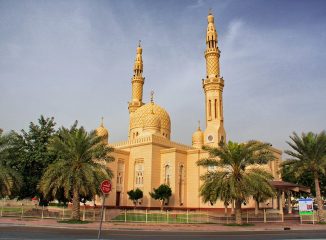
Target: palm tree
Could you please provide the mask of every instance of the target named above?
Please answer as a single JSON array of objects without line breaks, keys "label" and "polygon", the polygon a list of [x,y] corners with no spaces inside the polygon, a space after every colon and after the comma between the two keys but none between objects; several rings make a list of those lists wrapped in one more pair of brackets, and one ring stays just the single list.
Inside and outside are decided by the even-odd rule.
[{"label": "palm tree", "polygon": [[58,159],[53,163],[49,165],[41,179],[39,188],[43,192],[45,196],[50,196],[55,197],[59,191],[64,191],[64,194],[67,199],[71,199],[72,195],[73,211],[72,219],[76,220],[80,220],[80,196],[94,196],[99,193],[99,186],[101,181],[113,176],[112,172],[105,164],[114,160],[109,154],[113,149],[109,147],[103,142],[101,137],[96,136],[95,130],[89,133],[88,134],[83,127],[77,128],[77,122],[70,128],[72,129],[61,128],[58,133],[51,141],[49,145],[49,150],[57,155]]},{"label": "palm tree", "polygon": [[230,141],[227,144],[222,142],[218,148],[213,148],[205,146],[203,149],[209,151],[209,158],[200,160],[196,164],[204,167],[215,166],[216,170],[210,171],[200,177],[204,182],[200,189],[200,193],[203,198],[204,202],[209,202],[214,203],[219,199],[225,202],[235,201],[235,208],[236,224],[242,224],[241,205],[247,201],[250,196],[263,189],[273,189],[269,182],[273,178],[271,174],[258,165],[266,164],[275,157],[269,149],[269,144],[252,141],[240,144],[235,142]]},{"label": "palm tree", "polygon": [[260,202],[264,202],[269,199],[275,196],[276,194],[275,189],[273,187],[269,186],[269,187],[261,189],[253,194],[253,198],[255,201],[255,215],[258,215],[259,209],[259,204]]},{"label": "palm tree", "polygon": [[319,182],[320,176],[325,175],[326,171],[326,132],[322,131],[321,133],[315,134],[311,132],[307,133],[302,133],[301,137],[294,132],[290,138],[292,142],[287,141],[287,144],[293,149],[284,151],[291,157],[283,163],[283,166],[289,166],[289,170],[292,170],[295,176],[300,176],[308,172],[312,174],[314,179],[315,185],[316,198],[318,207],[318,217],[320,222],[325,222],[325,218],[323,208],[323,202],[321,197],[320,184]]},{"label": "palm tree", "polygon": [[18,173],[17,171],[6,165],[6,161],[7,161],[9,157],[10,139],[10,135],[4,135],[2,134],[3,132],[1,128],[0,130],[0,197],[3,197],[12,195],[13,191],[18,190],[19,190],[20,187],[22,183],[21,177]]}]

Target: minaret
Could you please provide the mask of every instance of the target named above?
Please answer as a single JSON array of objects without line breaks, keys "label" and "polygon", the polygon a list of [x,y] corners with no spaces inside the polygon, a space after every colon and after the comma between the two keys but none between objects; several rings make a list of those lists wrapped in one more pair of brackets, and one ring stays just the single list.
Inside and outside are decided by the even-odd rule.
[{"label": "minaret", "polygon": [[224,81],[220,74],[219,60],[220,56],[220,51],[217,45],[218,40],[214,22],[214,17],[210,11],[207,18],[208,22],[206,37],[206,48],[205,52],[206,66],[206,79],[203,79],[202,82],[205,95],[206,128],[204,132],[204,144],[216,147],[221,140],[225,141],[226,135],[224,127],[223,106],[223,93]]},{"label": "minaret", "polygon": [[134,112],[140,107],[143,105],[142,99],[143,93],[143,89],[144,79],[146,79],[142,77],[143,70],[142,49],[142,48],[139,40],[139,44],[138,44],[136,57],[134,65],[134,73],[131,83],[132,81],[132,98],[130,103],[129,101],[128,107],[130,115],[131,118],[133,113]]}]

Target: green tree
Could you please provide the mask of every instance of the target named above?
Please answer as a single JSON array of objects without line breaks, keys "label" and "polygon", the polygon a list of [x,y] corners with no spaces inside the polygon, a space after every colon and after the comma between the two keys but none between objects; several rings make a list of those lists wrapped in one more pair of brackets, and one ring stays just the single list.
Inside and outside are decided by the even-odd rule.
[{"label": "green tree", "polygon": [[53,154],[48,151],[47,147],[51,138],[55,133],[54,125],[55,126],[54,118],[46,118],[42,116],[38,120],[37,124],[31,122],[29,126],[29,130],[27,131],[22,130],[20,134],[13,131],[11,134],[11,146],[9,150],[9,156],[6,162],[6,164],[16,170],[23,178],[23,182],[22,186],[17,194],[19,199],[32,198],[36,196],[40,197],[40,204],[42,204],[44,200],[42,194],[38,191],[37,186],[44,171],[47,166],[54,161],[55,157]]},{"label": "green tree", "polygon": [[96,136],[95,130],[89,133],[82,127],[77,128],[77,122],[69,129],[63,127],[58,130],[58,135],[54,136],[48,147],[50,152],[57,156],[57,160],[53,163],[49,165],[41,179],[39,188],[44,195],[55,197],[59,191],[63,189],[64,191],[65,198],[72,199],[73,207],[73,211],[72,218],[76,220],[80,220],[80,196],[84,196],[93,197],[97,194],[99,194],[99,184],[105,179],[112,178],[113,175],[111,170],[107,166],[108,163],[114,160],[109,154],[113,149],[109,147],[103,142],[101,137]]},{"label": "green tree", "polygon": [[258,165],[267,163],[275,158],[269,148],[269,144],[252,141],[240,144],[235,142],[230,141],[227,143],[221,143],[218,148],[205,147],[203,148],[209,152],[209,158],[200,160],[197,163],[198,166],[208,167],[215,166],[215,170],[209,171],[200,177],[204,182],[200,189],[200,193],[203,198],[204,202],[210,202],[214,203],[219,199],[225,202],[235,201],[235,208],[236,224],[242,224],[241,204],[248,201],[249,197],[260,191],[267,191],[268,188],[272,192],[272,187],[269,182],[273,178],[271,174]]},{"label": "green tree", "polygon": [[13,193],[17,192],[20,188],[22,184],[21,176],[14,169],[7,165],[6,165],[8,161],[9,156],[10,142],[10,135],[4,135],[2,129],[0,129],[0,198],[8,196],[12,197]]},{"label": "green tree", "polygon": [[166,201],[167,203],[172,194],[172,190],[171,189],[168,185],[164,184],[161,184],[157,189],[153,188],[153,192],[149,192],[150,196],[154,199],[156,200],[160,200],[161,204],[161,209],[162,211]]},{"label": "green tree", "polygon": [[[301,185],[310,187],[311,189],[311,194],[316,197],[314,178],[312,172],[308,172],[306,171],[299,175],[297,175],[295,170],[294,170],[292,165],[282,165],[281,172],[282,180],[285,181]],[[320,186],[321,196],[325,198],[326,196],[326,174],[323,174],[319,175],[319,180]],[[302,195],[306,197],[309,194],[298,192],[299,193],[293,192],[294,196],[301,197]]]},{"label": "green tree", "polygon": [[136,208],[138,200],[142,198],[143,198],[143,191],[138,188],[135,190],[131,190],[127,192],[128,195],[130,200],[133,201],[133,202],[135,206],[135,208]]},{"label": "green tree", "polygon": [[326,170],[326,135],[325,131],[320,132],[322,133],[316,134],[311,132],[307,133],[302,133],[301,137],[294,132],[292,136],[290,136],[291,142],[287,141],[287,143],[293,150],[287,150],[284,152],[290,156],[283,164],[283,166],[289,166],[288,171],[293,172],[295,176],[302,176],[310,172],[314,180],[316,199],[318,207],[318,217],[320,222],[325,222],[325,218],[323,208],[323,201],[321,196],[320,183],[320,177],[325,176]]}]

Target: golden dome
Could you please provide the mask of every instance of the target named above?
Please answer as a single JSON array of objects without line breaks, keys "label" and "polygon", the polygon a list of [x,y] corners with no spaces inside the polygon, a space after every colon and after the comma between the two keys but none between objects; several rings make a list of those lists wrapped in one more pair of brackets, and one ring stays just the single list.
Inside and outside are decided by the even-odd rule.
[{"label": "golden dome", "polygon": [[199,126],[197,130],[197,131],[194,132],[192,136],[192,143],[195,144],[203,144],[204,140],[204,134],[201,130]]},{"label": "golden dome", "polygon": [[161,126],[161,124],[160,117],[152,111],[152,112],[143,118],[143,127],[144,129],[149,128],[155,128],[159,130],[160,130]]},{"label": "golden dome", "polygon": [[97,137],[98,136],[105,138],[108,138],[109,134],[108,130],[104,127],[103,121],[103,117],[100,125],[96,130]]},{"label": "golden dome", "polygon": [[[160,122],[160,127],[170,133],[171,124],[169,115],[166,111],[165,109],[154,103],[150,102],[137,109],[134,113],[131,119],[130,123],[130,127],[131,129],[138,128],[142,128],[144,125],[144,121],[148,120],[153,121],[158,121],[151,118],[155,117],[154,118],[159,120]],[[158,123],[150,122],[152,123],[147,123],[150,124],[156,124]],[[153,110],[154,114],[151,114]],[[150,115],[155,115],[153,116]]]}]

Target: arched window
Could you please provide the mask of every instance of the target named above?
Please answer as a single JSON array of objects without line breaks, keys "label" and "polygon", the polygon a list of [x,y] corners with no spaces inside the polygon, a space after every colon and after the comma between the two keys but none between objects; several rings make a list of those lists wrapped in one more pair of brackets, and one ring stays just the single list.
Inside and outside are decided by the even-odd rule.
[{"label": "arched window", "polygon": [[184,177],[184,165],[180,165],[179,170],[179,202],[181,207],[183,204],[183,191],[184,193],[183,189],[184,183],[183,185]]},{"label": "arched window", "polygon": [[165,184],[170,185],[170,167],[167,163],[167,165],[165,165]]},{"label": "arched window", "polygon": [[138,187],[141,188],[143,186],[144,180],[144,170],[143,161],[136,161],[135,164],[135,184],[136,186],[134,187]]},{"label": "arched window", "polygon": [[209,107],[208,105],[209,110],[208,108],[209,113],[209,117],[211,117],[212,113],[211,115],[211,100],[209,100]]}]

